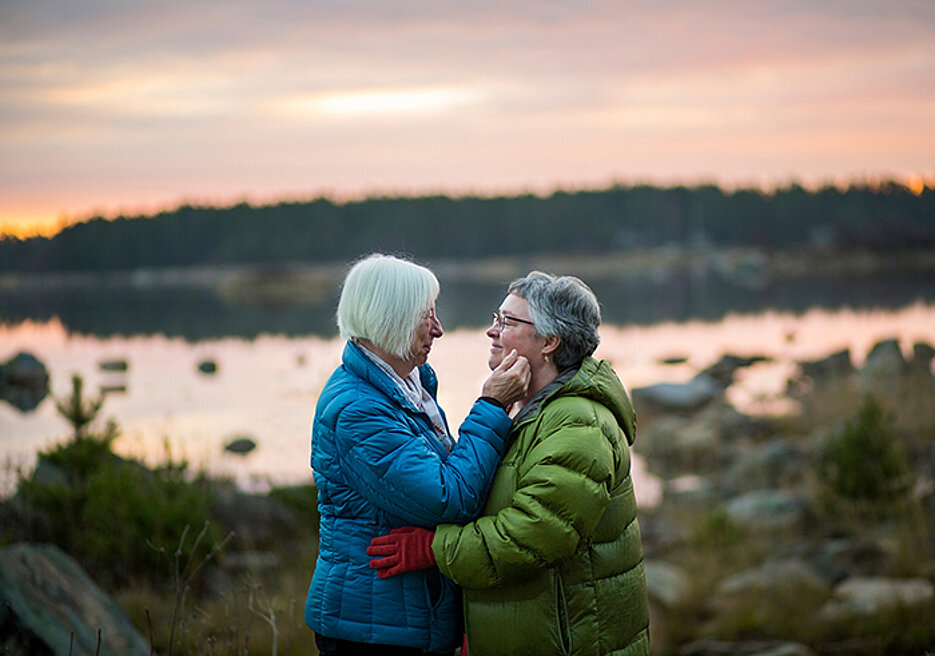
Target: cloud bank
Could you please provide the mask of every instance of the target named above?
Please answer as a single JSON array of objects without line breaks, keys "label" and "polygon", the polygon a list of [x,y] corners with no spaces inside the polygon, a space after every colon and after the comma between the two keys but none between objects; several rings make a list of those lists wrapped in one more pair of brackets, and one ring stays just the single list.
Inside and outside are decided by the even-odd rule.
[{"label": "cloud bank", "polygon": [[73,3],[14,0],[0,6],[0,230],[52,224],[60,217],[142,210],[190,201],[225,202],[388,193],[500,193],[636,181],[770,186],[795,181],[815,184],[871,176],[904,177],[935,174],[935,4],[928,0],[799,2],[793,0],[613,2],[475,2],[465,6],[409,0],[372,3],[302,0],[232,1],[81,0]]}]

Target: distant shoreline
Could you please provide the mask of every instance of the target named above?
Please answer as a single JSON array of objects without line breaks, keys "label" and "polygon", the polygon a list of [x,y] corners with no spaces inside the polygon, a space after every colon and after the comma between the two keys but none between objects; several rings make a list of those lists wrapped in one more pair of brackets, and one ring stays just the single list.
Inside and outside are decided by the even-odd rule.
[{"label": "distant shoreline", "polygon": [[[442,280],[506,282],[533,269],[576,275],[586,280],[593,280],[685,270],[712,270],[724,277],[742,284],[758,285],[764,281],[786,280],[818,275],[867,277],[882,273],[904,272],[935,273],[935,250],[925,250],[879,253],[863,250],[817,250],[764,251],[750,248],[726,249],[697,248],[689,249],[674,245],[651,250],[589,255],[546,254],[462,260],[446,259],[424,261]],[[192,288],[210,289],[222,294],[250,293],[254,290],[277,290],[284,294],[311,287],[331,290],[339,284],[349,264],[342,262],[320,264],[299,262],[269,265],[207,265],[93,272],[0,273],[0,294],[32,293],[47,290],[86,289],[98,287],[127,289]]]}]

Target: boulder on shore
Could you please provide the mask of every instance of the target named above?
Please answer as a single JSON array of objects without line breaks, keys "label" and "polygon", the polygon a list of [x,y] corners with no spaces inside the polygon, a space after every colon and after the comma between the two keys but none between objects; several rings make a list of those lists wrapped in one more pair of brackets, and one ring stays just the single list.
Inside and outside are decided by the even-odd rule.
[{"label": "boulder on shore", "polygon": [[908,579],[893,579],[881,577],[854,577],[845,581],[834,589],[833,597],[820,611],[822,618],[832,620],[848,617],[865,617],[875,615],[893,608],[930,604],[935,598],[935,587],[928,580],[920,578]]},{"label": "boulder on shore", "polygon": [[803,361],[797,362],[803,375],[817,382],[825,381],[829,379],[846,377],[854,372],[854,367],[849,349],[843,349],[821,359],[810,361]]},{"label": "boulder on shore", "polygon": [[[5,612],[0,627],[0,635],[8,636],[27,649],[26,653],[48,653],[58,656],[99,653],[105,656],[147,656],[150,651],[146,641],[131,623],[123,609],[94,583],[74,559],[53,545],[17,544],[0,550],[0,607]],[[102,639],[97,653],[99,634]]]},{"label": "boulder on shore", "polygon": [[886,339],[875,344],[869,352],[861,369],[858,373],[859,381],[864,388],[871,389],[881,386],[889,386],[906,372],[908,366],[897,339]]},{"label": "boulder on shore", "polygon": [[723,394],[724,388],[718,381],[704,374],[699,374],[688,383],[660,383],[632,390],[632,398],[638,414],[643,411],[654,412],[691,412],[699,409]]},{"label": "boulder on shore", "polygon": [[724,354],[717,362],[700,372],[719,382],[723,387],[727,387],[732,384],[735,374],[738,369],[749,367],[757,363],[770,361],[768,357],[762,356],[757,356],[745,357],[732,354]]}]

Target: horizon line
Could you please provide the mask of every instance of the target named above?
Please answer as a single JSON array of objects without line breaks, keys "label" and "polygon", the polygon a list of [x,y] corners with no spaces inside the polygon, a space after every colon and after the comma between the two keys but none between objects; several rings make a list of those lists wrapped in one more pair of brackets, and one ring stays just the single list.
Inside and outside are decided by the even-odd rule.
[{"label": "horizon line", "polygon": [[726,193],[751,190],[770,195],[782,190],[800,187],[812,192],[832,188],[844,191],[853,187],[863,187],[879,190],[888,185],[899,185],[917,197],[927,189],[935,190],[935,173],[903,176],[871,175],[856,176],[809,183],[795,178],[769,183],[740,182],[732,184],[705,179],[688,182],[683,181],[619,180],[593,184],[541,185],[539,189],[532,185],[509,189],[467,189],[459,191],[436,188],[420,190],[410,189],[374,189],[355,192],[343,192],[335,190],[321,190],[304,195],[284,193],[267,195],[249,194],[232,195],[225,198],[201,198],[184,197],[175,201],[145,203],[108,209],[97,209],[74,215],[62,214],[53,219],[33,220],[0,219],[0,241],[11,237],[23,240],[39,237],[50,238],[75,225],[96,220],[138,219],[153,218],[161,214],[173,213],[184,207],[199,209],[228,209],[245,204],[255,209],[289,203],[301,204],[324,200],[341,205],[385,199],[415,200],[420,198],[445,197],[456,200],[475,198],[480,199],[513,198],[532,196],[543,198],[562,193],[600,192],[618,188],[650,187],[665,190],[680,188],[695,189],[706,187],[715,187]]}]

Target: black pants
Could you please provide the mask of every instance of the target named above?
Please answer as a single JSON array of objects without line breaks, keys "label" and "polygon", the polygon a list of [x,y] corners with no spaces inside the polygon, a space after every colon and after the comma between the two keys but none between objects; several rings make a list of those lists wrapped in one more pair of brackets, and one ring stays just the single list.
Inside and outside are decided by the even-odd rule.
[{"label": "black pants", "polygon": [[451,656],[455,652],[430,652],[416,648],[392,645],[385,645],[355,642],[330,638],[316,634],[315,640],[320,656]]}]

